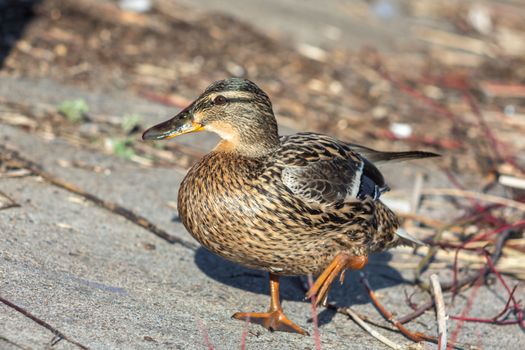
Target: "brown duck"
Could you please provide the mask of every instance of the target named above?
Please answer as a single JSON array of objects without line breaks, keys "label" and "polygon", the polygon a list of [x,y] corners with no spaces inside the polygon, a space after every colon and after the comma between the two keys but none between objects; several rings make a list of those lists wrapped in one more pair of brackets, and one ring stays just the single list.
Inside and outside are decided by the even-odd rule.
[{"label": "brown duck", "polygon": [[234,318],[260,324],[271,330],[307,333],[284,315],[279,299],[279,275],[320,275],[306,295],[319,303],[324,302],[331,284],[340,273],[343,279],[345,269],[360,269],[366,265],[368,254],[404,244],[411,244],[418,241],[398,229],[399,224],[395,214],[378,199],[388,188],[382,175],[375,165],[393,160],[431,157],[437,155],[426,152],[382,152],[315,133],[300,133],[280,137],[269,97],[254,83],[246,79],[231,78],[212,83],[193,103],[171,119],[147,130],[143,135],[144,140],[159,140],[197,131],[205,130],[217,133],[222,139],[215,149],[191,168],[180,186],[178,201],[179,214],[187,230],[207,249],[229,260],[251,268],[266,270],[270,275],[271,304],[268,311],[261,313],[235,313]]}]

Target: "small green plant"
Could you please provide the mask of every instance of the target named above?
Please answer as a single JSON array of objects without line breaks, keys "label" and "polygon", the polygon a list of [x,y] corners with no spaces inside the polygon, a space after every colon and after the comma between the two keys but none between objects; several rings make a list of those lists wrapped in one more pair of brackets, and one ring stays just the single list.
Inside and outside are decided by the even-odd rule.
[{"label": "small green plant", "polygon": [[129,159],[135,155],[135,153],[133,147],[132,148],[133,142],[129,139],[112,139],[112,146],[114,154],[122,158]]},{"label": "small green plant", "polygon": [[162,142],[153,142],[152,144],[155,149],[164,150],[166,147],[166,143]]},{"label": "small green plant", "polygon": [[85,116],[89,109],[87,103],[82,99],[75,99],[73,100],[67,100],[62,102],[58,107],[58,112],[67,118],[70,122],[79,122],[83,120]]},{"label": "small green plant", "polygon": [[135,114],[128,114],[123,117],[121,125],[122,129],[126,134],[130,134],[138,130],[139,130],[139,125],[141,121],[141,117],[139,115]]}]

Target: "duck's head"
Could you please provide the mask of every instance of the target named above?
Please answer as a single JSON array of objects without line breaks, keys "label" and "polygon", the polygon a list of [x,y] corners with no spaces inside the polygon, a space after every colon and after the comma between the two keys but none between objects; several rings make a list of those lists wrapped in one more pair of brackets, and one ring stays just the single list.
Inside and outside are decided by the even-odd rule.
[{"label": "duck's head", "polygon": [[249,80],[237,78],[230,78],[212,83],[196,100],[174,117],[145,131],[142,137],[145,140],[158,140],[170,138],[187,133],[205,130],[214,132],[222,138],[222,143],[218,146],[218,150],[236,152],[242,155],[254,157],[266,154],[276,149],[279,145],[279,139],[276,120],[274,116],[270,100],[266,93],[255,84]]}]

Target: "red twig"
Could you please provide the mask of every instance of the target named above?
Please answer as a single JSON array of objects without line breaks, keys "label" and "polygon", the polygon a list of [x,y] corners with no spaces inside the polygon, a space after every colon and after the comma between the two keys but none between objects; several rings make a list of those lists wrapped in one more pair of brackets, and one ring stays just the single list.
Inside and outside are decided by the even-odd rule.
[{"label": "red twig", "polygon": [[467,247],[462,245],[464,244],[457,244],[450,242],[429,242],[428,245],[432,246],[436,246],[443,249],[460,249],[470,251],[478,251],[481,249],[478,247]]},{"label": "red twig", "polygon": [[512,290],[510,295],[502,311],[495,316],[491,318],[478,318],[470,317],[452,316],[448,316],[452,319],[468,322],[489,323],[493,324],[502,325],[516,324],[520,322],[520,319],[514,320],[500,320],[499,318],[506,314],[510,308],[510,304],[514,297],[514,294],[517,289],[517,284]]},{"label": "red twig", "polygon": [[408,322],[418,317],[424,313],[426,311],[430,309],[434,306],[434,300],[432,299],[425,303],[420,306],[412,312],[406,315],[399,318],[398,319],[399,322],[403,324]]},{"label": "red twig", "polygon": [[520,220],[513,224],[507,224],[498,228],[482,234],[478,236],[473,238],[467,242],[465,243],[468,243],[483,240],[495,235],[499,234],[507,230],[518,228],[524,226],[525,226],[525,219],[521,220]]},{"label": "red twig", "polygon": [[[492,225],[503,225],[507,223],[502,220],[497,218],[489,212],[491,211],[486,209],[491,208],[491,205],[486,206],[482,206],[476,199],[472,198],[468,198],[468,199],[475,210],[476,214],[483,214],[482,220]],[[454,174],[447,169],[442,169],[451,183],[458,189],[465,190],[465,188]]]},{"label": "red twig", "polygon": [[241,337],[241,350],[246,350],[247,337],[248,331],[248,327],[250,322],[250,318],[249,315],[246,319],[245,326],[244,324],[243,331]]},{"label": "red twig", "polygon": [[[469,90],[471,85],[469,82],[462,78],[459,83],[455,80],[453,84],[440,83],[447,88],[451,88],[462,92],[472,111],[478,119],[479,125],[492,146],[493,157],[494,163],[504,161],[512,165],[523,174],[525,174],[525,170],[516,163],[514,156],[510,156],[502,157],[500,150],[504,145],[494,134],[488,126],[476,101]],[[426,96],[421,92],[411,87],[407,84],[394,78],[381,66],[378,70],[381,75],[395,86],[401,91],[431,107],[441,115],[447,118],[456,124],[460,118],[457,114],[453,113],[449,108]]]},{"label": "red twig", "polygon": [[485,323],[497,325],[512,325],[517,324],[520,322],[517,320],[495,320],[491,318],[487,319],[483,318],[471,317],[453,316],[449,316],[450,319],[457,320],[464,322]]},{"label": "red twig", "polygon": [[[452,289],[453,297],[457,294],[458,288],[457,289],[458,273],[458,257],[460,249],[464,249],[467,244],[489,238],[491,236],[496,235],[514,228],[519,228],[517,227],[525,226],[525,220],[521,220],[513,224],[508,224],[498,228],[481,234],[461,244],[456,250],[454,258],[453,269],[453,285]],[[511,290],[507,288],[509,291]]]},{"label": "red twig", "polygon": [[[462,92],[472,111],[476,116],[478,118],[479,124],[490,143],[493,154],[493,158],[497,163],[503,160],[517,168],[521,173],[525,174],[525,170],[523,169],[515,162],[514,157],[508,157],[503,158],[499,150],[503,143],[498,140],[486,122],[480,109],[476,101],[469,90],[470,84],[462,79],[461,84],[449,84],[445,87],[453,88]],[[404,92],[414,98],[421,101],[452,121],[456,123],[459,118],[458,116],[445,106],[440,104],[433,99],[424,95],[424,94],[419,91],[412,88],[408,85],[393,78],[384,69],[380,69],[380,72],[384,78],[399,88],[399,90]]]},{"label": "red twig", "polygon": [[415,310],[418,308],[417,304],[412,301],[412,297],[414,296],[415,292],[416,291],[412,292],[409,296],[408,294],[406,290],[407,289],[404,289],[405,299],[406,304],[413,310]]},{"label": "red twig", "polygon": [[501,83],[493,81],[484,81],[481,85],[482,89],[487,95],[491,95],[501,97],[512,97],[525,98],[525,85],[519,84],[509,84]]},{"label": "red twig", "polygon": [[361,281],[367,290],[372,301],[375,306],[379,311],[385,319],[392,323],[401,333],[411,340],[416,342],[427,341],[437,342],[437,338],[418,332],[412,332],[402,325],[402,323],[394,317],[392,313],[385,309],[381,304],[377,298],[368,281],[362,273],[361,277]]},{"label": "red twig", "polygon": [[[312,317],[314,328],[314,332],[313,334],[316,347],[316,350],[321,350],[321,343],[320,334],[318,326],[318,320],[317,309],[316,296],[312,294],[311,301],[311,309]],[[308,275],[308,282],[310,289],[313,285],[313,281],[311,275]]]},{"label": "red twig", "polygon": [[203,320],[198,319],[197,322],[199,328],[203,337],[204,343],[208,350],[214,350],[214,347],[210,340],[209,335],[202,321]]},{"label": "red twig", "polygon": [[467,90],[463,90],[463,95],[470,107],[472,112],[475,114],[478,119],[481,128],[485,134],[491,145],[491,150],[493,153],[493,159],[494,165],[502,161],[502,157],[499,151],[500,142],[496,138],[488,126],[478,105],[471,93]]},{"label": "red twig", "polygon": [[[469,318],[467,316],[472,306],[477,293],[488,272],[495,271],[490,268],[490,265],[494,266],[496,261],[501,257],[501,251],[506,239],[510,235],[512,227],[507,227],[507,229],[502,231],[497,237],[494,251],[490,257],[491,264],[487,261],[487,266],[486,266],[480,270],[473,289],[467,301],[467,305],[460,315],[455,317],[459,322],[452,335],[451,339],[455,341],[459,334],[464,323],[465,322],[475,320],[475,318]],[[525,225],[525,220],[509,226]],[[513,293],[507,287],[507,290],[512,297],[509,299],[514,300]],[[500,324],[507,324],[510,322],[504,321]],[[499,230],[496,230],[491,232],[493,233]]]},{"label": "red twig", "polygon": [[500,148],[505,149],[505,144],[498,139],[487,124],[479,107],[476,101],[472,95],[468,90],[463,90],[463,94],[469,105],[472,111],[477,117],[481,127],[492,147],[491,148],[493,152],[495,160],[498,162],[504,162],[508,163],[512,165],[523,174],[525,174],[525,170],[516,163],[515,159],[515,155],[509,156],[508,154],[503,157],[500,152]]},{"label": "red twig", "polygon": [[481,271],[476,281],[475,285],[467,301],[467,305],[462,312],[460,318],[459,322],[455,329],[451,335],[451,342],[455,343],[460,332],[463,326],[463,324],[467,315],[470,311],[472,307],[475,298],[481,286],[483,281],[484,281],[485,269],[482,269],[482,273]]},{"label": "red twig", "polygon": [[[479,107],[475,99],[472,95],[470,91],[472,85],[464,76],[459,80],[455,78],[450,81],[447,79],[438,81],[439,85],[462,92],[472,111],[478,119],[479,125],[492,146],[493,158],[496,162],[504,161],[512,165],[523,174],[525,174],[525,170],[515,162],[515,156],[507,156],[503,158],[500,152],[500,148],[505,145],[497,138],[487,124]],[[441,115],[447,118],[456,124],[461,118],[446,106],[441,104],[405,83],[392,77],[383,66],[379,66],[378,71],[384,79],[390,82],[400,90],[413,98],[422,102],[432,108]]]},{"label": "red twig", "polygon": [[523,313],[524,311],[518,301],[515,299],[514,294],[517,286],[514,287],[512,291],[511,290],[506,282],[498,270],[497,270],[493,261],[489,254],[485,251],[484,251],[488,266],[494,272],[498,279],[502,284],[509,294],[509,300],[512,300],[514,311],[516,314],[518,323],[523,330],[525,328],[524,321],[524,317]]}]

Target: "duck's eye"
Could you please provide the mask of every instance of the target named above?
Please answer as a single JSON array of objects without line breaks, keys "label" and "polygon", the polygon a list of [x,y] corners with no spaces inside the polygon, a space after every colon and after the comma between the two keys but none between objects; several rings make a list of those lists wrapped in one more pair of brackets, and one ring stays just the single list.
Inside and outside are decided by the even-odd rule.
[{"label": "duck's eye", "polygon": [[226,97],[222,96],[223,95],[219,95],[215,97],[213,101],[214,105],[223,105],[227,103],[227,101]]}]

